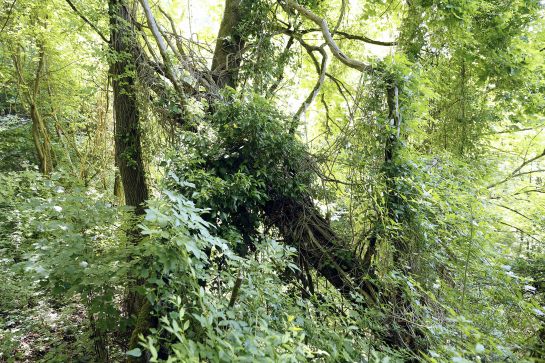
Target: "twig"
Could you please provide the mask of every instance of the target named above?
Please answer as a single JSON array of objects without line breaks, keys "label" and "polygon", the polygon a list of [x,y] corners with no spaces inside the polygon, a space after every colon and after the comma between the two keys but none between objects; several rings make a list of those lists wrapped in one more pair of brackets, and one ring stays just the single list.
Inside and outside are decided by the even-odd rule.
[{"label": "twig", "polygon": [[499,221],[499,223],[512,228],[520,232],[534,240],[540,243],[542,243],[542,241],[538,239],[526,231],[518,227],[507,223],[502,221]]},{"label": "twig", "polygon": [[545,150],[543,150],[543,152],[532,158],[523,162],[520,166],[515,169],[509,176],[502,180],[488,186],[487,189],[490,189],[504,183],[510,179],[516,177],[532,173],[545,171],[541,169],[533,171],[523,172],[518,172],[527,165],[545,156]]},{"label": "twig", "polygon": [[13,1],[10,6],[8,10],[6,19],[0,31],[0,33],[2,33],[7,25],[9,21],[15,4],[17,0],[13,0]]},{"label": "twig", "polygon": [[534,221],[531,218],[514,209],[509,207],[502,204],[495,204],[498,206],[508,210],[517,214],[521,216],[530,221]]},{"label": "twig", "polygon": [[[340,37],[344,39],[352,40],[356,40],[375,45],[384,46],[396,46],[398,43],[395,41],[383,41],[372,39],[364,35],[351,34],[344,31],[335,31],[334,35]],[[315,32],[321,32],[321,29],[306,29],[301,32],[301,34],[305,34]]]},{"label": "twig", "polygon": [[86,23],[97,33],[104,42],[109,43],[109,41],[96,26],[85,17],[75,6],[72,2],[71,0],[65,0],[75,13]]}]

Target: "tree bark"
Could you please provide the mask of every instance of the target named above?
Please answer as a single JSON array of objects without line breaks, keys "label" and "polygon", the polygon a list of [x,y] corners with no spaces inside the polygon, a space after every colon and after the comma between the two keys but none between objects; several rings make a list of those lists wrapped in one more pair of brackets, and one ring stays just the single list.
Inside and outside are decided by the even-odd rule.
[{"label": "tree bark", "polygon": [[240,66],[242,60],[241,55],[241,51],[244,46],[244,41],[240,35],[238,27],[242,19],[241,18],[240,8],[241,0],[226,0],[224,12],[218,35],[212,62],[212,69],[213,78],[219,88],[229,87],[236,88]]},{"label": "tree bark", "polygon": [[[43,68],[45,61],[45,51],[43,45],[38,44],[39,54],[39,58],[37,67],[35,73],[34,79],[24,93],[24,97],[28,105],[30,117],[32,122],[32,137],[36,152],[39,169],[44,175],[49,175],[53,170],[53,154],[49,132],[46,123],[40,113],[38,106],[38,97]],[[13,60],[20,88],[24,87],[25,83],[23,72],[23,66],[18,52],[13,55]]]},{"label": "tree bark", "polygon": [[130,26],[131,20],[128,10],[123,0],[110,0],[111,47],[114,53],[111,60],[110,69],[112,80],[114,99],[115,136],[115,155],[123,186],[124,195],[126,204],[135,208],[135,212],[138,216],[144,213],[144,204],[148,197],[148,190],[145,177],[141,145],[141,135],[139,125],[139,112],[136,95],[136,82],[135,78],[136,66],[132,57],[133,45],[136,41],[134,31]]},{"label": "tree bark", "polygon": [[[144,214],[144,204],[149,195],[142,156],[140,126],[140,117],[136,94],[136,59],[134,55],[136,41],[135,32],[131,25],[131,19],[125,0],[109,0],[110,32],[110,45],[113,53],[110,59],[110,70],[114,95],[113,102],[115,125],[115,158],[123,188],[124,197],[126,205],[134,207],[135,215],[139,216]],[[151,311],[144,296],[132,290],[133,286],[129,286],[129,293],[126,300],[126,307],[128,316],[137,316],[136,322],[129,339],[129,349],[137,347],[140,334],[144,334],[152,325]],[[139,232],[135,222],[131,222],[127,234],[128,240],[135,244],[139,243]]]},{"label": "tree bark", "polygon": [[326,219],[321,215],[309,195],[302,195],[298,198],[290,197],[273,201],[267,204],[265,211],[268,223],[277,227],[286,242],[297,249],[304,259],[321,275],[326,279],[342,294],[350,300],[354,300],[354,294],[359,294],[365,299],[364,305],[372,305],[377,299],[377,288],[373,281],[369,280],[370,275],[364,263],[359,259],[350,246],[345,244],[343,240],[337,236]]}]

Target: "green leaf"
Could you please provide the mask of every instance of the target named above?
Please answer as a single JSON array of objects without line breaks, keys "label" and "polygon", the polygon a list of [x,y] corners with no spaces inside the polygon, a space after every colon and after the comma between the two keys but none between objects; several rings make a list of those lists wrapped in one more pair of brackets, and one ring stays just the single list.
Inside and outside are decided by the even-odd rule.
[{"label": "green leaf", "polygon": [[139,348],[135,348],[126,352],[126,355],[133,357],[140,357],[142,353],[141,349]]}]

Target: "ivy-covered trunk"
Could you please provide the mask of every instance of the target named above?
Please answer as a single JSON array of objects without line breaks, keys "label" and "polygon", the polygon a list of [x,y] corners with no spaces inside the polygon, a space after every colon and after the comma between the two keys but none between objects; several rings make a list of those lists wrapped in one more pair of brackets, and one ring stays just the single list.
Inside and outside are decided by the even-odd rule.
[{"label": "ivy-covered trunk", "polygon": [[[115,157],[123,187],[125,204],[134,208],[137,217],[144,213],[144,204],[149,195],[145,177],[144,167],[142,158],[141,139],[139,124],[140,117],[136,94],[136,71],[135,60],[132,55],[132,50],[135,46],[136,41],[127,4],[124,0],[110,0],[109,4],[111,48],[110,69],[112,80],[114,99],[113,103],[115,124]],[[126,301],[127,314],[137,318],[130,336],[129,348],[137,347],[139,334],[146,332],[150,328],[149,308],[144,297],[134,291],[135,286],[129,286],[129,291]],[[128,240],[136,245],[140,239],[137,225],[133,220],[127,230]]]},{"label": "ivy-covered trunk", "polygon": [[268,203],[265,209],[268,221],[277,227],[286,242],[297,249],[301,258],[332,284],[339,291],[349,299],[353,298],[353,293],[358,293],[366,299],[366,303],[370,304],[376,300],[377,291],[374,282],[370,281],[367,267],[356,255],[350,245],[346,244],[337,235],[328,222],[320,213],[308,195],[302,195],[298,198],[290,197]]},{"label": "ivy-covered trunk", "polygon": [[[366,299],[368,304],[376,301],[376,286],[367,278],[369,267],[365,265],[334,231],[327,220],[320,213],[309,194],[303,194],[296,196],[290,195],[283,198],[276,198],[267,204],[264,211],[268,222],[278,228],[287,243],[296,248],[303,259],[346,297],[352,299],[354,293],[359,293]],[[244,38],[240,31],[240,23],[244,20],[241,15],[241,0],[226,0],[225,9],[219,32],[211,70],[215,77],[217,85],[221,88],[227,86],[236,88],[238,79],[238,72],[241,62],[241,54],[244,43]],[[275,191],[270,194],[282,195],[282,191]]]},{"label": "ivy-covered trunk", "polygon": [[123,0],[110,0],[109,4],[110,12],[111,46],[113,52],[110,59],[110,69],[112,80],[114,99],[115,139],[115,155],[122,182],[126,204],[135,208],[136,215],[141,215],[144,211],[144,202],[148,199],[148,194],[142,157],[139,123],[139,112],[136,94],[135,63],[131,55],[133,45],[136,41],[133,29],[131,29],[131,21],[128,8]]}]

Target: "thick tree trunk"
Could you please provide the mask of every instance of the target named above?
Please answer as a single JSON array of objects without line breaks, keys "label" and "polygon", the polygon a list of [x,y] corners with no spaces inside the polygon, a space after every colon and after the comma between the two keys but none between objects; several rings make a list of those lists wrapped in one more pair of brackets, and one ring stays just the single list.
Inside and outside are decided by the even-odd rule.
[{"label": "thick tree trunk", "polygon": [[[124,0],[109,0],[111,48],[113,52],[110,63],[110,69],[112,80],[114,98],[115,140],[115,156],[123,188],[125,203],[135,208],[135,212],[137,216],[144,214],[144,204],[149,195],[145,177],[144,165],[142,159],[141,138],[139,124],[139,111],[136,94],[136,72],[135,59],[133,55],[136,41],[134,29],[132,29],[130,15]],[[151,326],[150,310],[143,295],[135,293],[131,288],[126,301],[128,315],[138,317],[130,337],[129,344],[130,349],[137,347],[139,334],[144,334]],[[138,227],[134,224],[128,228],[128,239],[136,244],[139,240]]]},{"label": "thick tree trunk", "polygon": [[148,198],[148,189],[146,184],[141,145],[141,138],[139,126],[139,111],[137,103],[135,85],[136,81],[134,74],[136,67],[131,56],[133,45],[136,41],[134,34],[134,30],[130,27],[131,19],[127,8],[122,0],[110,0],[111,47],[114,52],[110,66],[114,97],[115,139],[115,155],[123,186],[124,195],[126,204],[134,207],[137,215],[144,214],[144,203]]},{"label": "thick tree trunk", "polygon": [[241,54],[244,43],[237,28],[241,22],[240,6],[241,0],[226,0],[224,12],[218,35],[212,63],[212,71],[213,77],[218,87],[222,88],[226,86],[236,88],[239,70],[242,61]]}]

